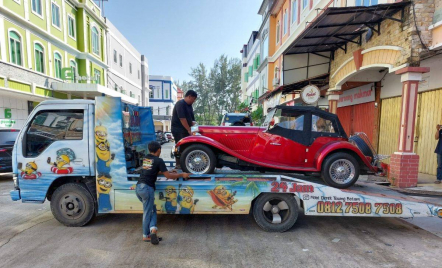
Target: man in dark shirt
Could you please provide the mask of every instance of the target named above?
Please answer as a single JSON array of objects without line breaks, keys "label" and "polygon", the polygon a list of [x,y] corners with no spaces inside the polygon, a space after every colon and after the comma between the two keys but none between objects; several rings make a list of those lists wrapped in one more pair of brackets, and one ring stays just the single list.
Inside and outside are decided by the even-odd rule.
[{"label": "man in dark shirt", "polygon": [[136,188],[136,195],[143,204],[143,219],[142,223],[143,235],[143,241],[150,242],[156,245],[161,241],[161,238],[157,236],[157,214],[156,207],[154,203],[155,184],[159,173],[164,174],[167,179],[176,179],[181,177],[188,178],[190,174],[188,173],[169,173],[162,158],[159,158],[161,151],[161,145],[155,141],[151,141],[148,145],[149,154],[143,160],[143,164],[142,169],[137,170],[140,175]]},{"label": "man in dark shirt", "polygon": [[[191,128],[195,123],[195,119],[193,111],[192,104],[194,103],[198,96],[196,92],[192,90],[188,90],[185,95],[185,98],[177,102],[174,107],[172,114],[171,131],[174,138],[176,144],[182,139],[186,137],[191,135]],[[179,160],[177,157],[176,162],[176,169],[180,168],[179,164]]]},{"label": "man in dark shirt", "polygon": [[436,133],[435,134],[435,139],[438,140],[437,146],[435,150],[435,152],[437,155],[437,179],[435,182],[436,184],[440,184],[442,181],[442,141],[441,143],[442,137],[442,132],[441,125],[437,125],[436,129],[437,129]]}]

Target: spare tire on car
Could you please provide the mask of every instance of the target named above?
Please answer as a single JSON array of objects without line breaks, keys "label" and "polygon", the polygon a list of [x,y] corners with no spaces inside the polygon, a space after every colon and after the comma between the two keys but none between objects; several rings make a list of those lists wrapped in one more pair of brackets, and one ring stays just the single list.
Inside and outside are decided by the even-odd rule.
[{"label": "spare tire on car", "polygon": [[364,155],[373,158],[374,156],[372,150],[371,150],[369,145],[360,137],[356,135],[349,137],[349,141],[352,141],[360,150]]}]

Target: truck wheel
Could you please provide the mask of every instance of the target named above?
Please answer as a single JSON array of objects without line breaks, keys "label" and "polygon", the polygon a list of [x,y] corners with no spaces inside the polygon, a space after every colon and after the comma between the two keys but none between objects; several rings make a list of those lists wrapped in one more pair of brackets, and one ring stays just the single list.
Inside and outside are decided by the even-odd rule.
[{"label": "truck wheel", "polygon": [[92,195],[82,184],[74,183],[68,183],[57,188],[53,194],[50,205],[51,205],[51,210],[55,218],[61,223],[69,227],[80,227],[85,225],[90,222],[95,215],[95,203]]},{"label": "truck wheel", "polygon": [[359,176],[360,171],[359,164],[354,157],[349,154],[345,153],[334,153],[326,158],[322,166],[322,178],[326,184],[336,188],[343,189],[347,188],[353,185],[357,180]]},{"label": "truck wheel", "polygon": [[212,150],[207,146],[200,144],[194,144],[189,146],[189,147],[185,149],[180,157],[180,163],[182,168],[184,172],[196,174],[209,174],[213,173],[216,166],[216,156]]},{"label": "truck wheel", "polygon": [[298,206],[296,201],[293,195],[289,194],[264,194],[256,198],[258,199],[254,202],[253,211],[253,216],[256,222],[263,230],[271,232],[284,232],[290,229],[295,223],[297,219],[298,215]]}]

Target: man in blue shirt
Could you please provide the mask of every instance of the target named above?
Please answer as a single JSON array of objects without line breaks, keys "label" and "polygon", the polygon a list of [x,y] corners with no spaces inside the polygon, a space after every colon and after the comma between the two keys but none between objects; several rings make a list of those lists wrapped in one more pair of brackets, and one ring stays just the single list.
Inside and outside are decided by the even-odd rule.
[{"label": "man in blue shirt", "polygon": [[436,184],[440,184],[442,181],[442,145],[441,141],[442,137],[442,132],[441,125],[437,125],[437,130],[435,134],[435,139],[438,140],[437,146],[435,152],[437,155],[437,179],[435,182]]}]

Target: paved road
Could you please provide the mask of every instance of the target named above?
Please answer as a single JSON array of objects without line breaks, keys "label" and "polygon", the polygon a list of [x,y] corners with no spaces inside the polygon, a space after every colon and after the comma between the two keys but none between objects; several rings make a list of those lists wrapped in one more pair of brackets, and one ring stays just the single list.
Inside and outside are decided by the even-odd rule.
[{"label": "paved road", "polygon": [[10,201],[9,191],[12,187],[11,177],[0,176],[0,267],[169,267],[297,267],[440,267],[440,256],[442,256],[442,239],[426,231],[397,219],[324,217],[300,216],[294,228],[285,233],[266,233],[258,227],[250,216],[208,215],[183,216],[179,215],[159,215],[160,232],[164,240],[158,247],[141,241],[141,214],[99,216],[88,226],[80,228],[67,228],[58,223],[53,217],[47,204],[26,204]]}]

